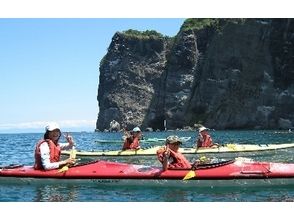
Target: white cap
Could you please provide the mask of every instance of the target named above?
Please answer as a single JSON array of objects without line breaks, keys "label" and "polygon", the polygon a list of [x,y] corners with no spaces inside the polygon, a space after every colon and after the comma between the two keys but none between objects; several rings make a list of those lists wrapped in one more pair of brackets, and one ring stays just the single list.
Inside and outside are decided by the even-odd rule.
[{"label": "white cap", "polygon": [[199,128],[199,132],[201,132],[205,130],[209,130],[209,129],[203,126]]},{"label": "white cap", "polygon": [[140,128],[138,127],[136,127],[131,131],[136,132],[141,132]]},{"label": "white cap", "polygon": [[178,136],[168,136],[166,139],[166,144],[171,144],[178,143],[182,144],[182,142]]},{"label": "white cap", "polygon": [[45,131],[52,131],[56,129],[59,129],[60,131],[60,129],[59,125],[55,122],[51,122],[47,124],[45,128]]}]

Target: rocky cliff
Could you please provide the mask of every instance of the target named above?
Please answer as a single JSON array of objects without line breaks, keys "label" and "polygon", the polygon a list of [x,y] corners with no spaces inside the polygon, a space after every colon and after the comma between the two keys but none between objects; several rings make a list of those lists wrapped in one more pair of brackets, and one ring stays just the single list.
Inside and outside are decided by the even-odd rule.
[{"label": "rocky cliff", "polygon": [[294,124],[294,53],[294,19],[187,19],[182,26],[177,36],[170,38],[153,31],[140,32],[131,30],[115,34],[110,45],[107,53],[100,64],[100,79],[98,92],[99,112],[96,128],[100,130],[108,129],[110,121],[115,120],[125,127],[131,128],[138,125],[143,128],[164,129],[164,119],[168,129],[182,128],[186,126],[192,126],[196,123],[201,123],[209,127],[220,129],[264,128],[265,129],[292,128]]}]

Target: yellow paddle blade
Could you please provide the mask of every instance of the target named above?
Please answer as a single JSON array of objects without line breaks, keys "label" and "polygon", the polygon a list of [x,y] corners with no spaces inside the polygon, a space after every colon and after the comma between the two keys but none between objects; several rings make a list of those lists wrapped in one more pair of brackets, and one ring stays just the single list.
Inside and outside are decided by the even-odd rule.
[{"label": "yellow paddle blade", "polygon": [[192,170],[188,172],[183,179],[183,180],[187,180],[192,178],[196,176],[196,172]]},{"label": "yellow paddle blade", "polygon": [[202,156],[199,158],[200,162],[204,162],[207,161],[207,157],[206,156]]},{"label": "yellow paddle blade", "polygon": [[74,149],[72,149],[70,153],[70,159],[75,159],[76,157],[76,153],[78,152]]},{"label": "yellow paddle blade", "polygon": [[236,144],[227,144],[226,146],[230,149],[235,150],[236,150]]},{"label": "yellow paddle blade", "polygon": [[65,172],[70,168],[67,166],[63,166],[62,168],[58,170],[58,173]]}]

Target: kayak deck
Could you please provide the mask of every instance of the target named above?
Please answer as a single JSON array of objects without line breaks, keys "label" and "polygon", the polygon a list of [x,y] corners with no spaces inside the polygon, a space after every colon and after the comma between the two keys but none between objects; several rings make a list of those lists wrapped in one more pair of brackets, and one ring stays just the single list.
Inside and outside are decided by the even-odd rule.
[{"label": "kayak deck", "polygon": [[[164,143],[166,140],[166,138],[148,138],[140,140],[140,143]],[[125,141],[123,139],[119,140],[103,139],[99,139],[101,140],[95,140],[96,143],[100,143],[111,144],[109,143],[116,144],[121,144]],[[192,138],[190,137],[180,137],[180,138],[182,142],[186,142],[190,140]]]},{"label": "kayak deck", "polygon": [[[294,143],[289,143],[285,144],[262,144],[258,145],[248,144],[228,144],[224,145],[216,146],[212,148],[197,148],[199,149],[193,148],[180,148],[180,152],[184,154],[196,154],[219,153],[225,153],[248,152],[252,152],[276,150],[283,149],[292,148],[294,147]],[[148,156],[155,155],[157,150],[163,146],[155,146],[149,148],[134,150],[124,150],[102,151],[77,151],[77,156],[87,156],[91,157],[96,156]],[[70,151],[62,151],[61,154],[64,155],[70,155]]]}]

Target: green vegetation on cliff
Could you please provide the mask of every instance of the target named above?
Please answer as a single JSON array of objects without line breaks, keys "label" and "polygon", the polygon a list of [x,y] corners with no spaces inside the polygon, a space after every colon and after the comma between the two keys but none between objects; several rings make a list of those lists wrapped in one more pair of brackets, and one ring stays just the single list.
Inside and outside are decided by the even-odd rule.
[{"label": "green vegetation on cliff", "polygon": [[193,30],[198,30],[202,29],[206,27],[210,27],[215,25],[218,24],[219,20],[220,19],[203,18],[188,18],[190,19],[186,19],[181,28],[182,31]]},{"label": "green vegetation on cliff", "polygon": [[164,36],[160,33],[159,33],[154,30],[139,31],[137,30],[130,29],[126,31],[121,32],[125,35],[125,36],[130,37],[141,39],[149,39],[151,38],[156,39],[161,38],[165,38],[165,36]]},{"label": "green vegetation on cliff", "polygon": [[181,31],[196,30],[200,30],[208,27],[212,27],[216,29],[216,30],[220,30],[222,29],[220,28],[229,23],[239,24],[243,24],[246,20],[247,19],[240,18],[230,19],[212,18],[188,18],[190,19],[186,19],[181,28]]}]

